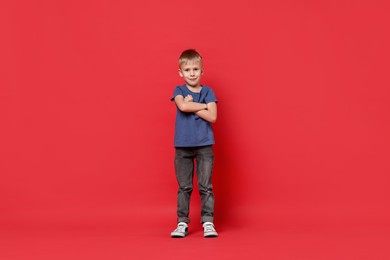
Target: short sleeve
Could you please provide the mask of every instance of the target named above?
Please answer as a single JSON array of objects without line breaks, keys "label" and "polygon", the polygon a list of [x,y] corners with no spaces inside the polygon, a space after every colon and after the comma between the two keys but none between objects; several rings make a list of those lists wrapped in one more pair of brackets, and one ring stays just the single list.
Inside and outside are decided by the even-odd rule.
[{"label": "short sleeve", "polygon": [[215,102],[218,103],[218,101],[215,95],[213,90],[210,88],[209,88],[205,97],[205,102],[206,104],[211,102]]},{"label": "short sleeve", "polygon": [[182,89],[181,91],[180,87],[176,87],[174,90],[174,93],[172,99],[171,97],[171,101],[175,101],[174,100],[177,95],[182,95],[183,97]]}]

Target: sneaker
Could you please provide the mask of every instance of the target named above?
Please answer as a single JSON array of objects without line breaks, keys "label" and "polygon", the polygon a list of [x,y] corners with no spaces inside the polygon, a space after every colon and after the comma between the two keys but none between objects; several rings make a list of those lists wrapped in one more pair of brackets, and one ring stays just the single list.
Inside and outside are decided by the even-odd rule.
[{"label": "sneaker", "polygon": [[187,223],[183,222],[179,222],[177,228],[172,232],[171,233],[171,237],[174,238],[183,238],[188,235],[188,227]]},{"label": "sneaker", "polygon": [[203,224],[204,232],[204,237],[218,237],[218,233],[216,231],[213,223],[211,222],[206,222]]}]

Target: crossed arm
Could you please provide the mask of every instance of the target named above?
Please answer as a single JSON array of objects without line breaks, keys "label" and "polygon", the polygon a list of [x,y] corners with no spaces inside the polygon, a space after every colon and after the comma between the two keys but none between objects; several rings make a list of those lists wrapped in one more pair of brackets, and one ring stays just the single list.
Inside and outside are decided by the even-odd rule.
[{"label": "crossed arm", "polygon": [[211,123],[215,123],[217,118],[217,109],[216,102],[211,102],[207,104],[194,102],[193,103],[193,99],[191,95],[186,96],[185,99],[182,95],[177,95],[174,100],[178,108],[183,112],[195,113],[197,115],[203,119]]}]

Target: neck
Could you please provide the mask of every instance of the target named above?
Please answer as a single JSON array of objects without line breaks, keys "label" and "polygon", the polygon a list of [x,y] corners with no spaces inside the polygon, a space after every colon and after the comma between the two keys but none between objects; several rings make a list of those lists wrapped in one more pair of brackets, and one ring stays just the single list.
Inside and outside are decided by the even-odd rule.
[{"label": "neck", "polygon": [[200,84],[196,86],[189,86],[187,83],[186,85],[191,91],[195,92],[199,92],[201,89],[201,85]]}]

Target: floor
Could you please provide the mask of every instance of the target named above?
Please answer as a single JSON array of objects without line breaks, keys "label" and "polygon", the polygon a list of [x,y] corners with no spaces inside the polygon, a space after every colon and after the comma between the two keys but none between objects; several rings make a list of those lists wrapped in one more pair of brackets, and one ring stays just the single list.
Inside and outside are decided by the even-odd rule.
[{"label": "floor", "polygon": [[378,222],[348,222],[335,219],[316,218],[311,221],[283,216],[266,214],[244,218],[234,217],[235,221],[221,220],[216,224],[220,237],[204,239],[200,222],[192,221],[189,236],[183,239],[172,239],[169,235],[175,225],[172,220],[172,209],[161,209],[153,216],[145,211],[125,211],[105,213],[101,212],[90,216],[83,214],[79,216],[53,213],[26,217],[5,216],[1,217],[0,232],[0,259],[24,260],[69,259],[172,259],[189,259],[376,259],[390,260],[390,225],[386,221]]}]

